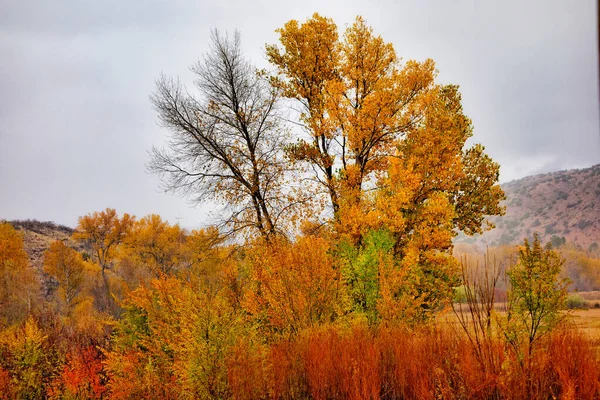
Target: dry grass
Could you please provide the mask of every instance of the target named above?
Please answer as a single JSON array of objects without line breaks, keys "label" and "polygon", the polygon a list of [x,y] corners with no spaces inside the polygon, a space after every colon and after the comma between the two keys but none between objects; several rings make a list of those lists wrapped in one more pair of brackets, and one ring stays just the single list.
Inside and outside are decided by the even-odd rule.
[{"label": "dry grass", "polygon": [[600,344],[600,309],[594,308],[584,310],[574,310],[570,312],[567,321],[572,324],[582,333],[587,336],[595,342]]}]

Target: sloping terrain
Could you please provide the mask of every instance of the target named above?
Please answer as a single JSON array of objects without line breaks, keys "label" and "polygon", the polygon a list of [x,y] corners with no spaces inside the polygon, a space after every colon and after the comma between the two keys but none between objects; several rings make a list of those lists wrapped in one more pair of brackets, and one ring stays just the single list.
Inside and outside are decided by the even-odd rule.
[{"label": "sloping terrain", "polygon": [[72,238],[73,229],[63,225],[59,225],[49,221],[43,222],[35,220],[16,220],[12,221],[6,221],[23,234],[24,246],[26,251],[29,256],[31,265],[38,271],[42,270],[44,253],[50,246],[53,241],[60,240],[67,242],[68,246],[76,249],[79,251],[85,250],[79,243],[75,242]]},{"label": "sloping terrain", "polygon": [[525,237],[532,237],[536,231],[544,242],[551,241],[556,245],[568,243],[585,251],[597,251],[600,244],[600,164],[586,169],[570,170],[526,177],[522,179],[509,182],[502,185],[507,197],[506,202],[506,216],[491,219],[497,228],[471,238],[460,234],[456,239],[456,243],[472,243],[481,246],[490,246],[509,245],[521,243]]}]

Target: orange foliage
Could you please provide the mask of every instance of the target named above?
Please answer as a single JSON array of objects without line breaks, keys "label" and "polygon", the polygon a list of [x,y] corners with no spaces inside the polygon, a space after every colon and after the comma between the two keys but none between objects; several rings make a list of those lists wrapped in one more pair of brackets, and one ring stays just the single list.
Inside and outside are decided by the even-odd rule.
[{"label": "orange foliage", "polygon": [[11,382],[10,375],[8,371],[1,367],[0,368],[0,399],[5,400],[7,400],[11,398]]},{"label": "orange foliage", "polygon": [[159,215],[153,214],[140,219],[133,224],[132,229],[128,231],[124,239],[128,254],[132,256],[133,260],[139,264],[141,268],[148,268],[155,277],[165,274],[174,273],[185,261],[184,256],[185,236],[183,230],[177,225],[170,225],[167,221],[163,221]]},{"label": "orange foliage", "polygon": [[[267,45],[267,57],[277,71],[268,81],[242,58],[237,35],[232,41],[215,34],[211,53],[196,68],[205,99],[196,102],[175,80],[161,79],[153,99],[162,121],[175,133],[170,152],[154,151],[154,170],[171,176],[167,188],[225,202],[225,222],[231,233],[245,233],[247,242],[231,241],[216,228],[187,232],[153,214],[139,220],[110,208],[81,217],[73,237],[93,250],[93,264],[59,240],[45,253],[44,272],[57,280],[61,307],[35,307],[41,292],[36,274],[29,264],[21,235],[7,223],[0,223],[0,377],[0,398],[174,399],[178,398],[311,399],[600,399],[600,360],[592,340],[562,326],[542,337],[525,363],[519,352],[510,352],[510,339],[487,324],[485,356],[489,363],[482,362],[481,343],[447,325],[427,324],[452,297],[458,282],[458,261],[452,257],[452,239],[459,230],[467,234],[482,233],[486,216],[502,214],[503,192],[497,183],[499,167],[480,146],[465,147],[474,130],[470,119],[464,114],[458,86],[436,84],[437,73],[433,60],[401,62],[391,43],[387,43],[359,16],[340,37],[334,20],[315,14],[303,23],[291,20],[278,30],[281,45]],[[281,95],[300,103],[299,121],[309,136],[291,145],[275,111]],[[599,280],[595,260],[588,259],[580,269],[587,285]],[[292,162],[313,168],[316,186],[298,188],[307,181],[303,172],[290,172]],[[333,218],[322,211],[328,201],[333,209]],[[296,229],[303,235],[286,237],[284,232]],[[583,261],[574,251],[573,260]]]},{"label": "orange foliage", "polygon": [[119,244],[130,229],[134,222],[134,218],[126,213],[120,219],[114,209],[107,208],[106,210],[99,212],[95,212],[79,218],[74,238],[81,241],[89,243],[93,249],[98,263],[102,269],[103,274],[112,258],[115,248]]},{"label": "orange foliage", "polygon": [[104,300],[100,301],[101,309],[117,313],[116,307],[110,285],[110,280],[106,270],[111,269],[114,255],[116,249],[131,228],[134,222],[134,218],[128,214],[119,217],[114,209],[107,208],[106,210],[99,212],[95,212],[79,218],[76,230],[73,235],[74,239],[87,243],[93,250],[96,260],[100,268],[104,289]]},{"label": "orange foliage", "polygon": [[[269,345],[262,352],[240,344],[230,360],[228,376],[234,398],[241,399],[265,398],[364,399],[450,399],[457,398],[480,399],[519,399],[528,398],[525,388],[525,375],[514,359],[506,359],[502,341],[494,341],[494,354],[502,368],[495,371],[482,371],[469,341],[450,330],[439,328],[412,331],[401,328],[379,328],[371,330],[359,325],[345,331],[331,327],[308,331],[292,340],[282,340]],[[532,385],[535,389],[532,399],[560,398],[573,399],[594,399],[600,395],[600,362],[592,353],[590,340],[572,331],[560,331],[548,339],[546,352],[537,354],[533,364]]]},{"label": "orange foliage", "polygon": [[334,264],[330,251],[330,244],[324,239],[312,236],[299,238],[295,243],[280,241],[266,246],[260,243],[249,250],[250,271],[253,287],[247,294],[245,305],[247,310],[255,317],[259,319],[265,318],[268,327],[277,331],[297,332],[303,328],[325,322],[332,321],[338,311],[340,291],[340,275]]},{"label": "orange foliage", "polygon": [[56,278],[59,285],[59,299],[66,307],[68,313],[77,302],[77,297],[81,291],[85,276],[84,271],[85,266],[81,254],[75,250],[66,246],[62,241],[55,241],[45,253],[44,264],[44,272]]},{"label": "orange foliage", "polygon": [[31,312],[35,300],[39,295],[39,281],[34,271],[30,266],[28,256],[24,249],[23,236],[8,223],[0,222],[0,327],[6,324],[11,324],[24,320],[27,314]]},{"label": "orange foliage", "polygon": [[[409,188],[408,196],[403,199],[410,207],[399,211],[404,213],[427,202],[431,195],[441,192],[446,194],[451,205],[460,205],[452,219],[455,226],[469,234],[480,231],[484,216],[503,213],[498,201],[503,200],[503,192],[497,184],[499,166],[483,153],[483,146],[477,145],[469,149],[463,149],[468,138],[472,136],[471,122],[463,113],[458,86],[434,84],[437,71],[432,60],[421,62],[409,61],[402,65],[392,46],[374,33],[361,16],[357,17],[340,41],[334,21],[315,14],[303,23],[292,19],[279,30],[281,47],[270,45],[266,48],[268,60],[277,68],[277,76],[272,79],[274,85],[283,90],[283,95],[298,101],[302,111],[300,119],[311,136],[308,142],[301,140],[287,148],[291,159],[311,163],[317,175],[317,181],[325,186],[336,214],[344,206],[354,208],[366,195],[365,189],[372,189],[380,178],[386,175],[390,161],[397,160],[414,171],[418,186]],[[339,167],[339,175],[333,172]]]},{"label": "orange foliage", "polygon": [[103,358],[100,350],[92,345],[87,347],[80,348],[69,354],[61,373],[55,379],[49,392],[51,398],[73,398],[102,399],[107,390],[102,362]]}]

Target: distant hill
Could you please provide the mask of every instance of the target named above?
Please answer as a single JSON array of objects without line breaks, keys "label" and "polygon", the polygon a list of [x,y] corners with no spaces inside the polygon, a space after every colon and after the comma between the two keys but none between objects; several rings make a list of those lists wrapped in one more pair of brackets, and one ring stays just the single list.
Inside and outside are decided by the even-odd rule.
[{"label": "distant hill", "polygon": [[47,221],[45,222],[34,220],[16,220],[12,221],[6,221],[23,234],[24,244],[25,249],[30,259],[31,265],[40,272],[42,268],[44,253],[50,246],[53,241],[58,240],[65,241],[69,247],[73,247],[79,251],[85,250],[81,245],[74,241],[71,237],[74,231],[72,228]]},{"label": "distant hill", "polygon": [[455,243],[465,243],[476,244],[481,247],[487,246],[509,245],[521,243],[525,237],[532,237],[535,232],[539,233],[541,239],[545,242],[552,241],[556,245],[568,243],[584,250],[597,250],[600,245],[600,164],[589,168],[563,171],[527,177],[506,183],[502,185],[507,197],[506,202],[506,216],[491,218],[497,228],[471,238],[461,234],[455,239]]}]

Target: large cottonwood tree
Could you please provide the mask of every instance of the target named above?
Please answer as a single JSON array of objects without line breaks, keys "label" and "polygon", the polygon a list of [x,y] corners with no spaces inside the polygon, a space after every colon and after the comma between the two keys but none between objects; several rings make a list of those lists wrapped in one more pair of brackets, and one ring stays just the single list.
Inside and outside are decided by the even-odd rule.
[{"label": "large cottonwood tree", "polygon": [[[500,202],[505,196],[498,184],[499,165],[486,155],[482,145],[466,146],[466,141],[474,134],[471,120],[464,114],[458,86],[435,83],[437,73],[433,60],[401,62],[393,47],[374,32],[360,16],[339,38],[337,25],[330,19],[315,14],[302,24],[292,19],[279,30],[281,44],[267,46],[267,58],[277,68],[271,83],[300,107],[299,121],[307,136],[286,149],[291,160],[311,166],[319,188],[315,194],[327,198],[333,212],[332,224],[339,239],[348,241],[362,252],[367,251],[365,240],[374,231],[385,231],[391,235],[393,259],[396,266],[383,274],[380,263],[371,264],[373,276],[386,277],[387,304],[378,303],[381,310],[401,310],[409,298],[422,312],[414,313],[418,319],[438,308],[440,303],[450,298],[459,268],[451,255],[452,239],[459,230],[469,234],[482,232],[486,216],[503,214]],[[382,285],[380,295],[385,296]]]},{"label": "large cottonwood tree", "polygon": [[473,130],[470,119],[464,115],[458,86],[437,84],[435,65],[431,59],[423,62],[409,61],[403,64],[392,46],[375,33],[359,16],[340,39],[334,20],[315,14],[302,24],[293,19],[279,29],[280,45],[267,45],[267,58],[277,69],[271,83],[282,90],[285,97],[295,100],[300,107],[299,121],[309,136],[288,147],[290,159],[310,164],[315,172],[314,179],[324,187],[337,220],[342,206],[356,207],[375,187],[389,192],[392,188],[386,180],[399,162],[417,173],[418,186],[408,201],[414,205],[426,203],[434,193],[443,193],[455,209],[452,226],[468,233],[480,232],[485,215],[495,215],[502,212],[499,202],[504,196],[497,183],[499,168],[483,151],[480,145],[465,149],[465,144]]}]

